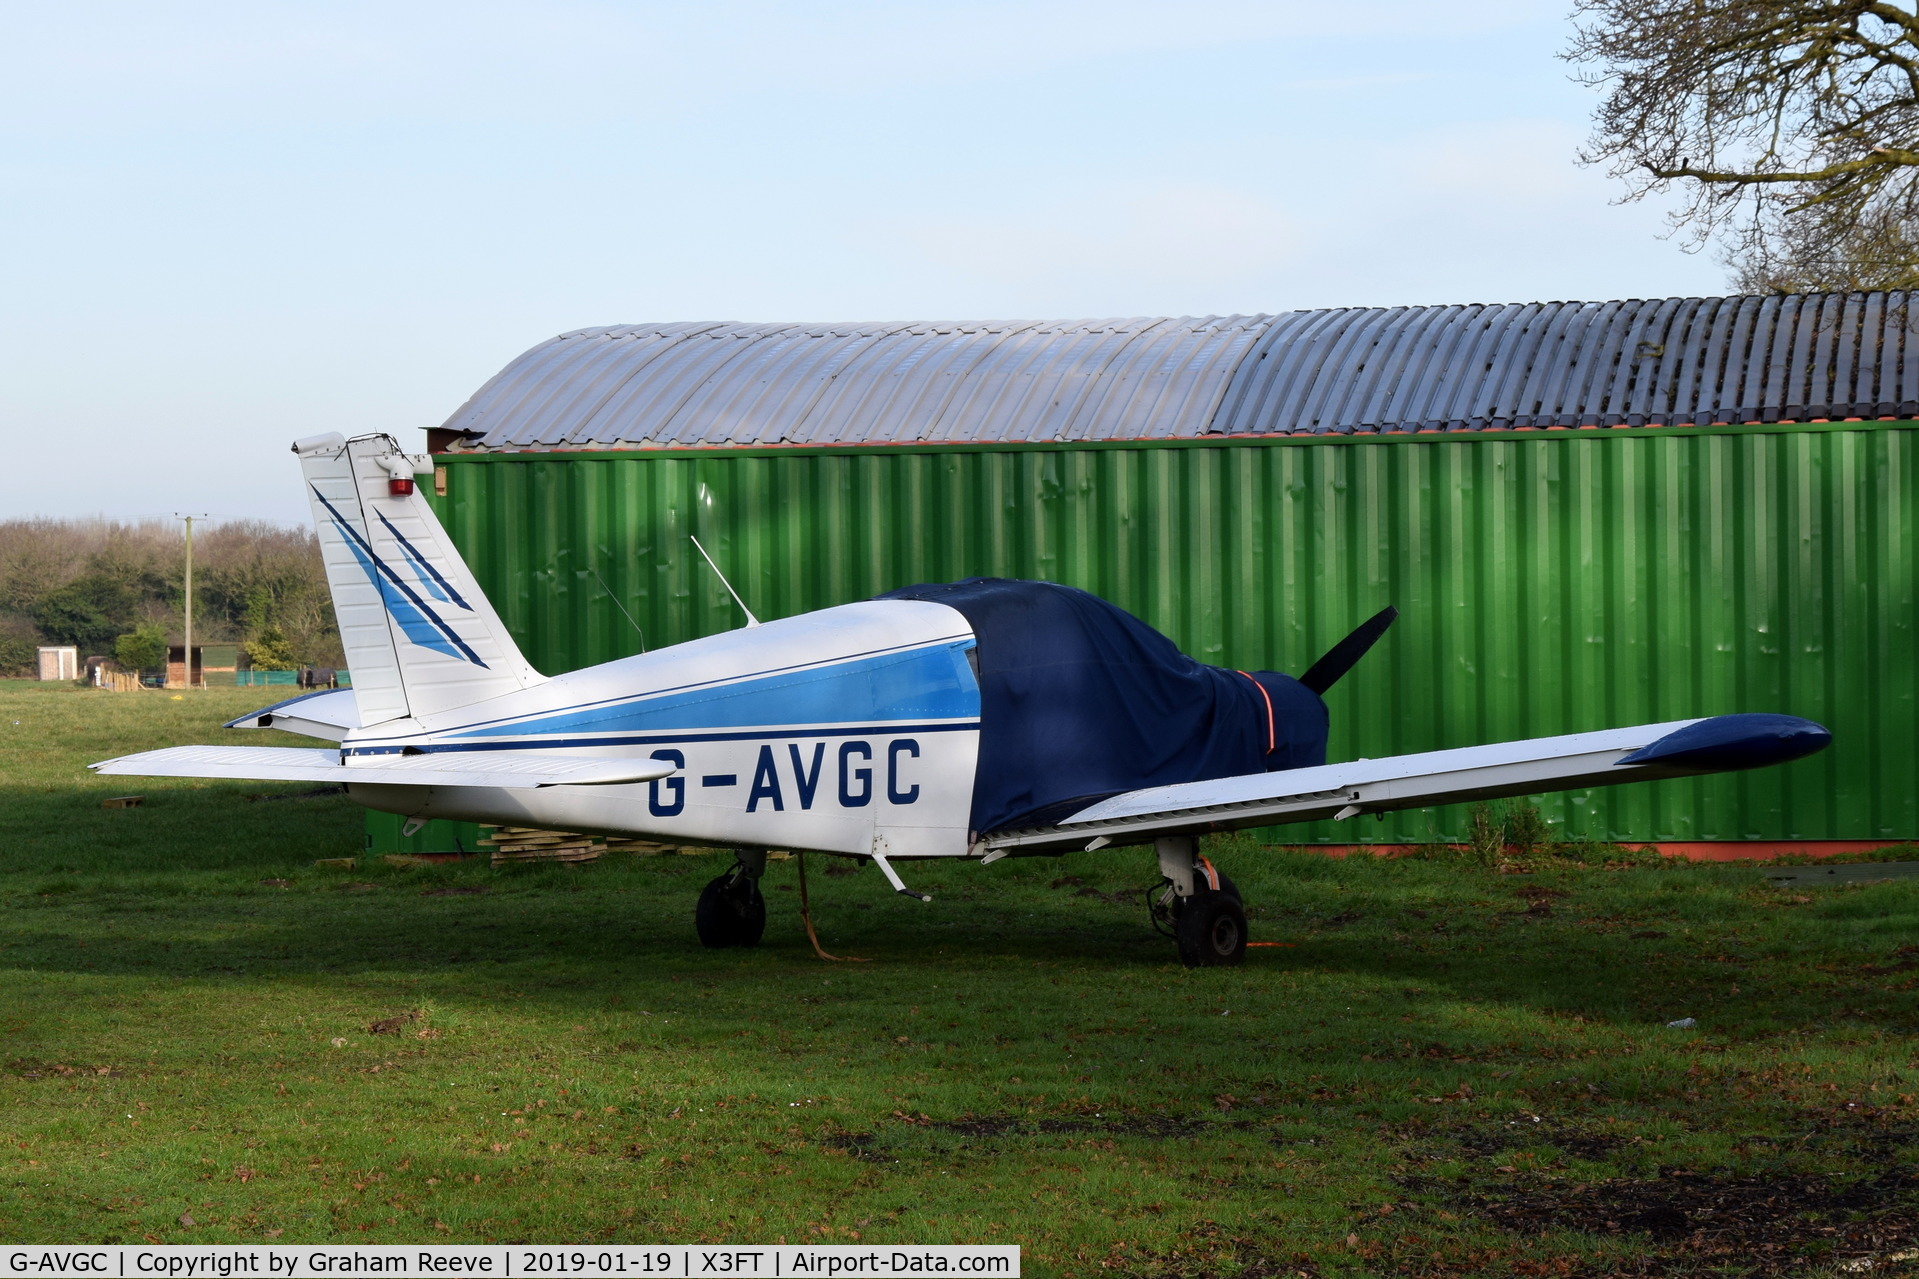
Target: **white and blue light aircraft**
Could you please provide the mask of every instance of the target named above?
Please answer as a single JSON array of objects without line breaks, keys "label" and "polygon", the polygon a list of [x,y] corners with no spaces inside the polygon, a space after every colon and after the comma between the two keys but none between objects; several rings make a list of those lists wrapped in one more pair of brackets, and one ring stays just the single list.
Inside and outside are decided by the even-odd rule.
[{"label": "white and blue light aircraft", "polygon": [[[440,818],[629,836],[736,850],[737,864],[703,891],[695,917],[701,941],[716,946],[756,944],[766,915],[758,885],[769,847],[871,859],[897,891],[912,896],[895,864],[942,857],[989,864],[1003,858],[1151,844],[1164,882],[1153,910],[1191,966],[1239,963],[1247,940],[1244,914],[1232,885],[1199,855],[1198,837],[1211,832],[1785,763],[1825,747],[1829,735],[1816,723],[1779,714],[1738,714],[1325,765],[1323,693],[1386,628],[1388,609],[1299,678],[1202,668],[1136,620],[1077,591],[1069,594],[1122,620],[1082,636],[1097,653],[1105,629],[1128,630],[1219,698],[1243,698],[1249,739],[1244,765],[1222,774],[1220,740],[1233,730],[1226,700],[1203,716],[1208,742],[1164,741],[1167,706],[1134,743],[1101,741],[1108,774],[1045,786],[1049,759],[1064,769],[1075,747],[1071,718],[1053,739],[1021,735],[1017,716],[1045,713],[1045,690],[1024,674],[994,686],[991,645],[961,608],[926,598],[878,598],[746,627],[549,678],[528,665],[414,484],[432,461],[404,453],[390,437],[325,435],[296,443],[354,687],[294,698],[233,721],[228,728],[282,728],[338,747],[181,746],[95,763],[103,774],[341,783],[358,803],[420,822]],[[996,742],[1019,743],[1033,804],[984,819],[978,790],[995,766]]]}]

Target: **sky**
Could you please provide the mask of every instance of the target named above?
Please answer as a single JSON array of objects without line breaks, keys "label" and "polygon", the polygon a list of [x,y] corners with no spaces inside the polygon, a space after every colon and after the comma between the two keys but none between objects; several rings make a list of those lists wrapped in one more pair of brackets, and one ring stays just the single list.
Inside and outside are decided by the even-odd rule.
[{"label": "sky", "polygon": [[31,3],[0,5],[0,515],[308,519],[288,442],[314,433],[388,431],[412,448],[517,353],[568,329],[631,322],[1048,318],[1269,312],[1318,307],[1633,297],[1724,292],[1723,268],[1666,237],[1662,207],[1619,204],[1620,184],[1575,162],[1597,98],[1557,56],[1570,35],[1566,0],[1384,0],[1364,7],[1292,0],[625,3]]}]

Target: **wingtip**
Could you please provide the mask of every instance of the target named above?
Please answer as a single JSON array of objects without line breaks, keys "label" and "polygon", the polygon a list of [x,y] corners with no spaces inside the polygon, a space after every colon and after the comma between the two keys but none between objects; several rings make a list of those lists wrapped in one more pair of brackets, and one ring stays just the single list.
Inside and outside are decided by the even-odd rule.
[{"label": "wingtip", "polygon": [[1817,753],[1831,744],[1831,732],[1814,721],[1788,715],[1752,713],[1716,716],[1675,731],[1616,761],[1616,765],[1659,765],[1701,772],[1736,771],[1785,763]]}]

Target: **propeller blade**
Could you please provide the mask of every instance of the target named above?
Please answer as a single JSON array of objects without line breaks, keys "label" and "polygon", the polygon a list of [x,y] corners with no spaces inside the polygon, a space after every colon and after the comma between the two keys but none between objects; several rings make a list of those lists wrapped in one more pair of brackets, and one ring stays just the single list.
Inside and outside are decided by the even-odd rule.
[{"label": "propeller blade", "polygon": [[1398,615],[1396,608],[1389,606],[1356,628],[1312,665],[1299,679],[1304,686],[1321,695],[1349,671],[1383,635]]}]

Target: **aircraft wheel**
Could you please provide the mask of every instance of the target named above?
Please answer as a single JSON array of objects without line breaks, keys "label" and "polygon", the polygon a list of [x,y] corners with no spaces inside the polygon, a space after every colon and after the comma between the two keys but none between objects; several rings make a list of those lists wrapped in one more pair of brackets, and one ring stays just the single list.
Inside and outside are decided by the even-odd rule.
[{"label": "aircraft wheel", "polygon": [[750,947],[758,944],[763,934],[766,920],[766,905],[756,881],[748,874],[728,872],[710,881],[701,892],[696,909],[696,930],[703,945],[710,948]]},{"label": "aircraft wheel", "polygon": [[1243,960],[1247,936],[1244,912],[1237,898],[1222,890],[1203,892],[1186,901],[1178,916],[1176,934],[1181,962],[1188,967],[1239,965]]},{"label": "aircraft wheel", "polygon": [[[1243,900],[1234,882],[1227,876],[1222,873],[1218,876],[1220,887],[1218,891],[1243,905]],[[1186,900],[1175,896],[1166,908],[1172,920],[1177,921],[1184,909]]]}]

